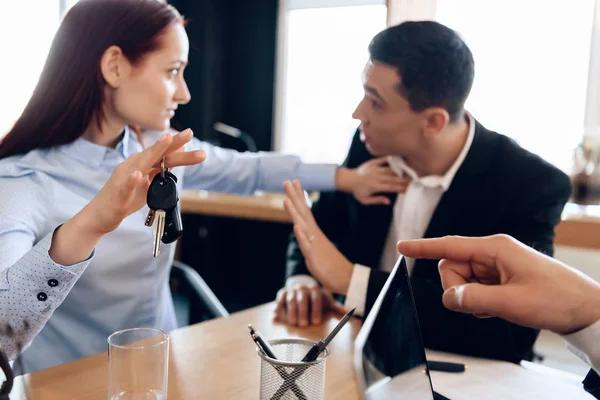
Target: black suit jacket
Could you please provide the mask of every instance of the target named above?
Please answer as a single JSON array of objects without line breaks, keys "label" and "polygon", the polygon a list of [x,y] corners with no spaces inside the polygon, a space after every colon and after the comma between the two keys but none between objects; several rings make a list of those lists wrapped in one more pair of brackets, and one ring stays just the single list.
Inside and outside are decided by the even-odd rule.
[{"label": "black suit jacket", "polygon": [[[521,148],[509,138],[486,129],[476,121],[475,135],[470,150],[448,189],[441,198],[423,237],[430,238],[448,235],[477,236],[505,233],[548,255],[553,255],[554,226],[559,222],[561,213],[571,191],[569,178],[559,170],[535,155]],[[450,311],[443,306],[441,298],[443,291],[437,267],[438,260],[416,260],[411,278],[425,346],[432,349],[517,362],[531,358],[533,345],[537,337],[538,330],[518,326],[497,318],[483,319]],[[371,308],[388,275],[378,269],[392,218],[392,206],[363,206],[350,194],[338,192],[323,192],[312,208],[316,221],[326,235],[351,262],[372,267],[367,296],[367,311]],[[361,141],[357,130],[343,166],[354,168],[373,158]],[[308,274],[304,259],[293,236],[288,249],[287,275]],[[393,204],[397,195],[390,195]]]},{"label": "black suit jacket", "polygon": [[590,370],[583,383],[585,390],[595,397],[595,398],[600,399],[600,377],[594,370]]}]

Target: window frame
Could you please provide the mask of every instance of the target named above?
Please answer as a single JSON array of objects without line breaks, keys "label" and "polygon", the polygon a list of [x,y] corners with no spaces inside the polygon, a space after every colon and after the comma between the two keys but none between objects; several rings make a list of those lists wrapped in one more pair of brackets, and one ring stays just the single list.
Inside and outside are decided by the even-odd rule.
[{"label": "window frame", "polygon": [[279,0],[276,47],[275,70],[275,91],[273,109],[274,109],[272,127],[273,125],[272,149],[275,151],[281,151],[283,142],[283,134],[285,107],[285,95],[287,91],[286,84],[287,62],[286,63],[288,53],[287,42],[289,21],[288,19],[290,11],[301,9],[317,8],[318,9],[336,7],[361,6],[368,5],[388,5],[389,0]]}]

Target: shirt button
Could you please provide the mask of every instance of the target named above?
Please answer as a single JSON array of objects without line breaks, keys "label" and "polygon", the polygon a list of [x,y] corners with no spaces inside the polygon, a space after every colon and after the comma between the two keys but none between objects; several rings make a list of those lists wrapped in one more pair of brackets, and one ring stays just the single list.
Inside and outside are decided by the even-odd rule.
[{"label": "shirt button", "polygon": [[51,279],[48,282],[48,284],[50,287],[54,287],[58,286],[58,281],[55,279]]},{"label": "shirt button", "polygon": [[47,295],[46,293],[41,292],[37,294],[37,299],[40,301],[46,301],[48,296]]}]

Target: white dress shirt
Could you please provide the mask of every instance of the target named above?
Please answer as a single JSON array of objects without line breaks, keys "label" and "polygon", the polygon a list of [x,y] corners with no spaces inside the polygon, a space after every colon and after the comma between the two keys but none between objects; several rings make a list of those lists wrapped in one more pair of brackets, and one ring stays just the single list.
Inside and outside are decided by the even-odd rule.
[{"label": "white dress shirt", "polygon": [[569,335],[563,336],[567,343],[567,348],[593,368],[596,372],[600,374],[600,320],[597,322],[582,330]]},{"label": "white dress shirt", "polygon": [[[400,176],[406,175],[411,178],[411,182],[408,186],[405,193],[399,193],[393,207],[393,216],[381,259],[380,269],[389,272],[393,269],[399,255],[397,248],[397,241],[402,240],[421,239],[423,237],[442,195],[448,190],[454,177],[464,161],[473,141],[475,130],[475,124],[473,118],[468,114],[469,130],[467,139],[457,159],[443,176],[434,175],[419,177],[414,170],[407,165],[401,157],[389,157],[388,161],[390,168]],[[355,264],[344,307],[349,310],[356,307],[355,315],[365,315],[366,297],[371,268],[359,264]],[[414,267],[414,259],[406,258],[409,275]]]}]

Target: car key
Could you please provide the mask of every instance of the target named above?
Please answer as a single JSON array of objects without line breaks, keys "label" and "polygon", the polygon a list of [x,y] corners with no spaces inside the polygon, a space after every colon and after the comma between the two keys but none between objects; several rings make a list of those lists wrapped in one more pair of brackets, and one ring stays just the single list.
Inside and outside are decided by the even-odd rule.
[{"label": "car key", "polygon": [[[178,190],[176,195],[177,201],[175,206],[173,209],[166,211],[164,233],[162,237],[162,242],[166,244],[173,243],[182,235],[183,231],[182,222],[179,205],[178,200],[179,202]],[[177,182],[177,177],[169,171],[165,171],[165,175],[170,178]]]},{"label": "car key", "polygon": [[175,207],[171,210],[166,213],[165,220],[164,233],[162,238],[162,242],[166,244],[173,243],[183,234],[182,221],[178,202]]},{"label": "car key", "polygon": [[167,214],[171,215],[169,220],[173,220],[172,214],[177,207],[178,197],[176,182],[174,175],[164,169],[164,158],[161,164],[161,172],[154,177],[149,187],[147,195],[147,204],[150,209],[145,224],[154,228],[154,237],[153,256],[157,258],[160,253],[160,242],[162,241],[165,231],[165,225]]}]

